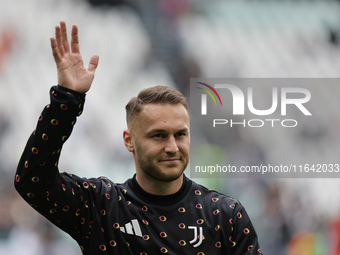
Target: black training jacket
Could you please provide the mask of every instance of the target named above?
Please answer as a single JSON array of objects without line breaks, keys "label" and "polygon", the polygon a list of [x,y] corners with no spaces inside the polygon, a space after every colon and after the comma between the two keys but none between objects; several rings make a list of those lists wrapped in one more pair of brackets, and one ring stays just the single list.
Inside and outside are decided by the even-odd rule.
[{"label": "black training jacket", "polygon": [[45,107],[40,117],[36,128],[30,137],[19,162],[15,179],[15,187],[23,198],[37,211],[58,227],[66,232],[77,241],[84,255],[126,255],[130,254],[137,255],[171,254],[182,255],[215,255],[220,254],[229,255],[240,255],[261,254],[255,230],[243,206],[237,200],[206,188],[185,177],[182,188],[175,194],[168,196],[157,196],[146,193],[138,184],[134,177],[121,184],[117,184],[104,177],[85,179],[68,173],[60,173],[58,169],[58,163],[62,146],[70,135],[77,118],[82,112],[85,99],[85,94],[73,91],[60,86],[53,86],[50,91],[51,103]]}]

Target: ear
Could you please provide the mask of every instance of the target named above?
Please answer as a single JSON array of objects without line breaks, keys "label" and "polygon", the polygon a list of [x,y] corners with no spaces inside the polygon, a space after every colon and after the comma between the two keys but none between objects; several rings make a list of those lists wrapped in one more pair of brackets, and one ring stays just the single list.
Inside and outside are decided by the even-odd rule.
[{"label": "ear", "polygon": [[132,140],[131,131],[129,130],[124,130],[123,135],[124,142],[126,147],[129,150],[127,151],[133,152],[134,150],[134,148]]}]

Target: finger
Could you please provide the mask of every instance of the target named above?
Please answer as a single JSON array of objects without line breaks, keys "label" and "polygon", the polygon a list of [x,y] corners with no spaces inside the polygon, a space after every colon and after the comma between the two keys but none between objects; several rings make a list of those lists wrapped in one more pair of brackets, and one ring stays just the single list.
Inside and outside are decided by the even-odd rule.
[{"label": "finger", "polygon": [[72,53],[80,53],[79,48],[78,30],[78,29],[77,25],[73,25],[72,27],[71,38],[71,47]]},{"label": "finger", "polygon": [[59,26],[56,26],[55,29],[55,37],[59,53],[60,56],[62,57],[64,54],[65,53],[64,50],[61,37],[61,30]]},{"label": "finger", "polygon": [[95,72],[96,69],[98,65],[99,61],[99,56],[97,55],[93,55],[90,60],[88,68],[89,73],[90,72]]},{"label": "finger", "polygon": [[56,39],[52,37],[50,39],[52,51],[53,56],[56,63],[59,63],[61,60],[61,56],[60,58],[58,47],[56,41]]},{"label": "finger", "polygon": [[66,23],[63,21],[60,22],[61,32],[61,36],[64,50],[67,54],[70,50],[69,49],[69,45],[67,37],[67,32]]}]

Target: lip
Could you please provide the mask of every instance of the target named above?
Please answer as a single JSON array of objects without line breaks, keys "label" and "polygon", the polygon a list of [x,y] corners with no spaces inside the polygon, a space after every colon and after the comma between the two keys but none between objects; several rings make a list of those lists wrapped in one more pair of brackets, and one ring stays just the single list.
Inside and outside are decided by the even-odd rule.
[{"label": "lip", "polygon": [[171,158],[167,159],[159,160],[162,162],[167,162],[171,163],[176,162],[181,160],[178,158]]}]

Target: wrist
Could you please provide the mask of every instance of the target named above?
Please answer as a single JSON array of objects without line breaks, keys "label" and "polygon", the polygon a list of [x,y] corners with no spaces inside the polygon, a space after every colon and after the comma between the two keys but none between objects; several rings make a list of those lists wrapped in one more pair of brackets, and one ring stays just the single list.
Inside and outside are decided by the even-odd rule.
[{"label": "wrist", "polygon": [[73,94],[78,94],[79,96],[83,96],[83,98],[86,94],[87,93],[77,91],[63,86],[58,84],[57,87],[62,90],[66,92],[69,92]]}]

